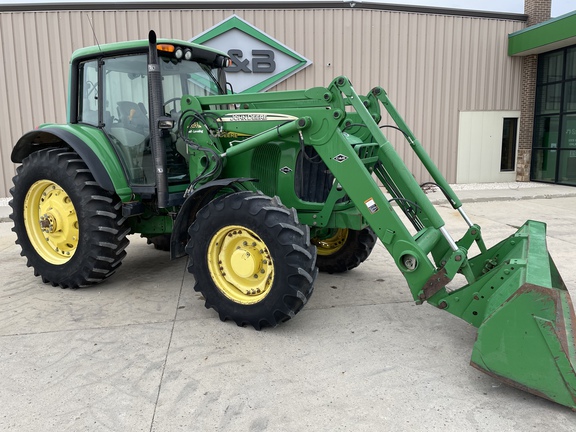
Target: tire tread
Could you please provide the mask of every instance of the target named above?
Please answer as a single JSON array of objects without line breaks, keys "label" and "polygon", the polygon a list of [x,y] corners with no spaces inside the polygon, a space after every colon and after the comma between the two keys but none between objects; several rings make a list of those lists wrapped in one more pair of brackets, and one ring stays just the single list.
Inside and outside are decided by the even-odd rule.
[{"label": "tire tread", "polygon": [[[10,217],[14,223],[12,230],[18,235],[15,243],[21,247],[21,255],[27,258],[26,266],[33,267],[35,276],[40,276],[44,283],[65,288],[75,288],[88,286],[102,281],[114,273],[126,255],[125,250],[129,243],[127,236],[131,230],[123,225],[125,220],[120,214],[121,202],[117,196],[99,187],[86,165],[76,152],[61,148],[42,149],[29,155],[16,170],[16,174],[13,178],[13,186],[10,190],[12,198],[8,204],[13,208]],[[44,260],[35,250],[27,234],[23,220],[23,203],[30,186],[36,181],[45,179],[53,181],[61,186],[71,198],[77,213],[81,229],[79,244],[73,257],[63,265],[53,265]]]},{"label": "tire tread", "polygon": [[[313,284],[317,274],[316,261],[316,249],[310,242],[309,230],[307,226],[298,224],[294,209],[290,210],[283,206],[278,198],[271,198],[260,193],[242,191],[218,198],[201,209],[189,230],[190,240],[186,248],[189,258],[188,270],[195,278],[194,290],[202,294],[205,299],[205,307],[214,309],[222,321],[233,320],[238,326],[250,325],[258,330],[264,327],[273,327],[294,317],[305,306],[313,291]],[[250,215],[255,225],[263,228],[275,241],[275,277],[279,277],[280,272],[284,275],[281,281],[275,281],[268,296],[254,305],[242,306],[225,297],[214,284],[207,270],[207,245],[210,240],[205,238],[210,229],[219,229],[212,226],[217,215],[222,218],[222,214],[229,215],[229,225],[234,225],[239,214]],[[258,235],[264,234],[256,231]]]}]

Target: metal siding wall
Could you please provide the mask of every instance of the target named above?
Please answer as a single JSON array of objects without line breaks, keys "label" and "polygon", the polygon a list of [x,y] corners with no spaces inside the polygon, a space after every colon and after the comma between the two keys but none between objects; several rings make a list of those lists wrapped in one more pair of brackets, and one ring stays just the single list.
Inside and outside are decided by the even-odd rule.
[{"label": "metal siding wall", "polygon": [[[507,35],[524,27],[523,22],[492,19],[345,8],[341,9],[293,10],[203,10],[79,11],[0,13],[0,54],[4,60],[0,70],[0,93],[4,102],[0,108],[0,155],[2,162],[0,181],[0,197],[8,195],[15,166],[9,161],[11,148],[22,134],[43,122],[65,122],[69,57],[75,48],[96,44],[88,20],[92,21],[99,43],[146,38],[149,30],[154,29],[160,37],[188,39],[213,26],[234,13],[311,60],[312,65],[278,85],[273,90],[284,90],[326,85],[337,75],[348,75],[359,93],[365,94],[376,85],[382,86],[450,182],[456,181],[459,111],[518,110],[520,106],[520,85],[521,59],[507,57]],[[405,142],[395,133],[387,133],[418,180],[427,179]]]}]

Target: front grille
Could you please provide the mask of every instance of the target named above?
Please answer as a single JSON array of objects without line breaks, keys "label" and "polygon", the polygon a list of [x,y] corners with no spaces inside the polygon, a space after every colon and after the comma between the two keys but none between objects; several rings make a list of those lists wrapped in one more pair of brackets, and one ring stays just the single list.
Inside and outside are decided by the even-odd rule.
[{"label": "front grille", "polygon": [[277,178],[279,171],[279,162],[281,151],[277,145],[267,144],[259,147],[254,150],[251,166],[251,175],[259,180],[257,186],[263,193],[269,196],[275,196],[277,193]]},{"label": "front grille", "polygon": [[300,152],[297,160],[295,176],[295,190],[298,197],[304,201],[320,203],[325,202],[333,185],[334,177],[313,147],[305,147],[303,151],[305,152],[305,156]]}]

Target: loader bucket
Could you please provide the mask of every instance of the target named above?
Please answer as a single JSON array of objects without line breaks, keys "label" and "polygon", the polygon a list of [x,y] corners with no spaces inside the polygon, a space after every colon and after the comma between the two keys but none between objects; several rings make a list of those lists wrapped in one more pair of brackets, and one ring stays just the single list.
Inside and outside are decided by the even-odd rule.
[{"label": "loader bucket", "polygon": [[504,267],[497,270],[496,276],[491,276],[484,290],[493,292],[486,301],[483,318],[478,327],[478,336],[472,351],[471,365],[476,368],[510,385],[566,406],[576,409],[576,342],[575,338],[576,320],[570,296],[546,247],[546,225],[540,222],[528,221],[517,232],[499,245],[512,245],[502,263]]}]

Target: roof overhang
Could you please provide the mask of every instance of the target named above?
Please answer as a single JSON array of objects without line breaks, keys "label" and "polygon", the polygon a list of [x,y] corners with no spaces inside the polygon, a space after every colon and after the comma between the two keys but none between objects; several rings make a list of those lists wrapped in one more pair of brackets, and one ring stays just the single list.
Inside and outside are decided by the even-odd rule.
[{"label": "roof overhang", "polygon": [[526,21],[529,17],[524,14],[438,7],[384,3],[380,0],[247,0],[223,0],[215,1],[193,0],[165,0],[161,1],[155,0],[146,1],[132,0],[88,0],[84,1],[72,0],[30,0],[25,2],[12,0],[0,3],[0,12],[9,12],[75,10],[158,10],[166,9],[175,10],[205,9],[226,10],[308,9],[350,9],[373,10],[469,17],[518,21]]},{"label": "roof overhang", "polygon": [[561,48],[572,45],[576,45],[576,9],[575,11],[513,33],[509,34],[508,39],[508,56],[524,56],[552,51]]}]

